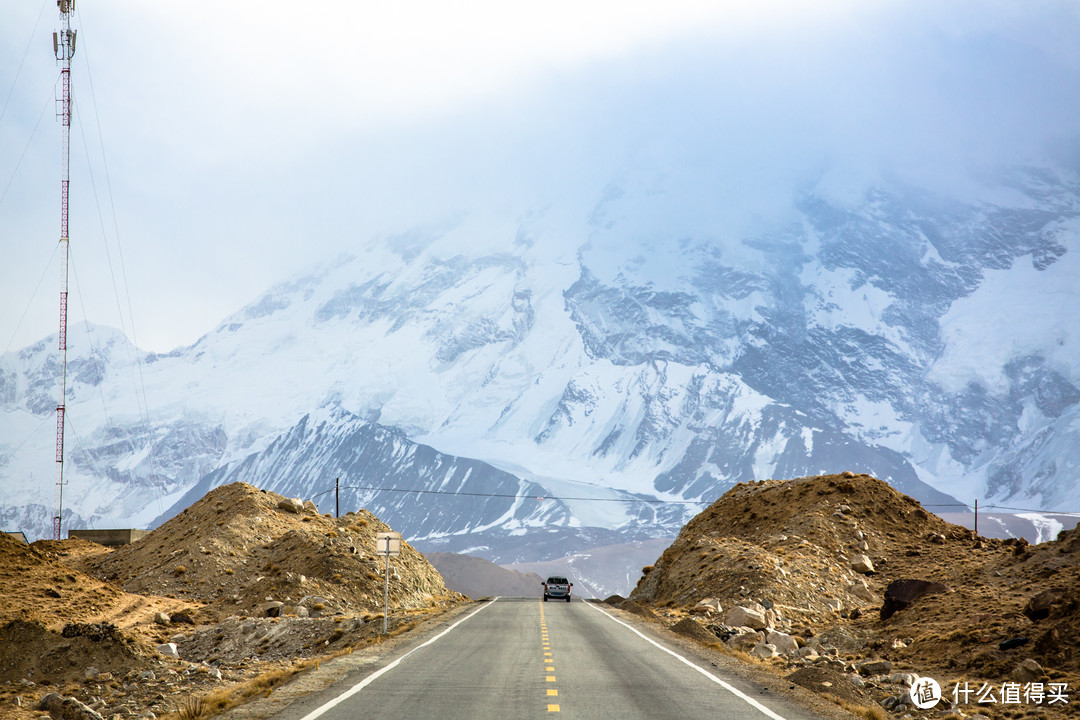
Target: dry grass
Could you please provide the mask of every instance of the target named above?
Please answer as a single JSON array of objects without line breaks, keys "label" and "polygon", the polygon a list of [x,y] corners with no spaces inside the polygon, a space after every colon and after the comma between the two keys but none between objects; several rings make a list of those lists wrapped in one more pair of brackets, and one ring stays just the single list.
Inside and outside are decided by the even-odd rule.
[{"label": "dry grass", "polygon": [[831,696],[825,695],[849,712],[865,720],[887,720],[888,716],[885,709],[877,705],[864,705],[855,703]]},{"label": "dry grass", "polygon": [[208,715],[208,706],[202,697],[187,697],[176,705],[175,714],[180,720],[197,720]]},{"label": "dry grass", "polygon": [[179,704],[174,712],[166,716],[163,720],[197,720],[201,718],[214,716],[258,697],[266,697],[276,688],[285,684],[302,671],[316,664],[316,661],[302,660],[289,667],[272,670],[239,684],[217,690],[198,697],[191,697]]}]

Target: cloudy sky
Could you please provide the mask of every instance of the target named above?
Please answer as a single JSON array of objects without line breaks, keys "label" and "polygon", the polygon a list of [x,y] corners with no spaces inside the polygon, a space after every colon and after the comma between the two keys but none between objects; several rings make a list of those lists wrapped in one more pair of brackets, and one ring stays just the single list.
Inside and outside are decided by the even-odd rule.
[{"label": "cloudy sky", "polygon": [[[528,4],[483,0],[459,3],[418,0],[385,3],[329,1],[315,6],[266,0],[193,0],[171,4],[129,0],[79,0],[73,24],[80,32],[73,72],[77,112],[72,131],[72,319],[134,329],[141,346],[162,352],[192,341],[272,284],[368,239],[467,211],[509,216],[554,203],[583,218],[606,184],[629,168],[642,165],[707,178],[735,208],[768,216],[799,186],[829,178],[840,186],[872,182],[884,168],[947,191],[982,167],[1056,157],[1080,132],[1080,4],[1075,0],[1000,1],[842,0],[736,2],[679,0],[657,3],[598,0]],[[51,32],[59,25],[55,0],[4,0],[0,13],[0,351],[18,349],[56,331],[60,130],[52,103],[60,72],[51,52]]]}]

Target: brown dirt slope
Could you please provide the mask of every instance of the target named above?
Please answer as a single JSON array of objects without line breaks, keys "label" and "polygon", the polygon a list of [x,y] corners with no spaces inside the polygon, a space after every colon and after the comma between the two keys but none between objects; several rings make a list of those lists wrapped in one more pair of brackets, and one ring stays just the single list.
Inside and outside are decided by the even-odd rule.
[{"label": "brown dirt slope", "polygon": [[[218,619],[241,612],[254,613],[268,598],[294,605],[306,598],[319,597],[320,612],[381,612],[384,584],[382,558],[375,556],[375,534],[391,529],[365,509],[338,519],[309,510],[297,513],[281,509],[282,496],[240,482],[214,489],[192,506],[140,540],[103,556],[88,558],[84,568],[93,575],[119,583],[128,592],[172,595],[207,604],[204,612]],[[414,549],[404,542],[401,556],[391,559],[391,604],[404,610],[425,607],[442,600],[457,602],[461,598],[447,589],[440,574]]]},{"label": "brown dirt slope", "polygon": [[[300,658],[318,658],[382,640],[383,560],[375,556],[375,534],[390,529],[365,510],[339,519],[318,515],[312,504],[290,503],[281,496],[239,483],[215,489],[181,514],[134,544],[113,551],[84,540],[41,541],[29,547],[0,534],[0,699],[0,717],[27,720],[39,716],[32,708],[44,693],[55,690],[82,701],[106,718],[177,714],[184,702],[199,696],[226,698],[244,694],[241,682],[261,687],[272,678],[286,678]],[[400,632],[466,599],[446,588],[439,573],[414,548],[403,542],[402,556],[390,559],[390,635]]]},{"label": "brown dirt slope", "polygon": [[60,542],[40,541],[28,546],[0,533],[0,596],[5,599],[0,605],[0,625],[16,619],[35,622],[57,632],[69,623],[93,623],[109,621],[123,628],[131,626],[156,612],[170,612],[183,605],[174,600],[126,593],[114,585],[91,576],[68,564],[69,557],[108,552],[105,548],[83,540],[72,540]]},{"label": "brown dirt slope", "polygon": [[[1044,682],[1067,682],[1075,694],[1080,686],[1080,530],[1062,532],[1057,540],[1031,547],[1025,540],[990,540],[944,521],[884,483],[869,476],[847,473],[782,481],[770,480],[737,485],[694,519],[639,582],[630,599],[654,607],[672,619],[688,615],[702,599],[718,599],[723,609],[715,621],[722,622],[730,607],[758,603],[773,608],[776,629],[807,638],[815,636],[853,661],[873,657],[891,660],[894,671],[929,675],[948,685],[964,680],[999,683],[1012,680],[1018,664],[1032,658],[1044,668]],[[916,579],[944,583],[949,592],[925,596],[883,621],[880,614],[885,587],[896,579]],[[868,556],[874,572],[858,572],[852,565],[858,555]],[[1011,649],[1001,650],[999,642],[1016,638],[1028,638]],[[1001,707],[983,709],[996,718]],[[1043,610],[1032,600],[1041,594]],[[800,663],[789,660],[788,671]]]},{"label": "brown dirt slope", "polygon": [[16,541],[0,533],[0,585],[3,589],[4,602],[0,604],[0,624],[17,619],[42,622],[57,630],[69,622],[88,622],[121,602],[123,593],[116,587],[61,564],[55,555]]},{"label": "brown dirt slope", "polygon": [[[669,606],[693,604],[705,598],[718,598],[728,607],[748,597],[770,599],[793,621],[815,622],[833,617],[838,607],[866,606],[847,589],[866,577],[850,567],[856,555],[868,555],[880,577],[921,573],[925,560],[911,553],[944,550],[956,543],[971,544],[972,532],[949,524],[923,509],[917,502],[876,479],[864,476],[822,476],[783,481],[775,480],[738,484],[685,526],[676,541],[663,553],[653,569],[640,580],[631,598]],[[936,545],[928,539],[933,533],[944,538],[946,545]]]}]

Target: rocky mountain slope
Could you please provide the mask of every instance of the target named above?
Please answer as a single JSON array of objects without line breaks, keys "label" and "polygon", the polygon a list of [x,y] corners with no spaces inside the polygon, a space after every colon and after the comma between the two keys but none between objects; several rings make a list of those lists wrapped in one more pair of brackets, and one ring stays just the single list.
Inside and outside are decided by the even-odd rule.
[{"label": "rocky mountain slope", "polygon": [[[905,697],[912,675],[934,677],[948,693],[965,682],[975,690],[985,683],[1021,682],[1067,683],[1074,693],[1080,678],[1080,655],[1074,641],[1080,628],[1080,583],[1074,570],[1080,555],[1080,530],[1063,531],[1056,540],[1032,547],[1024,541],[986,539],[942,520],[872,476],[849,474],[739,484],[693,520],[639,581],[629,599],[671,622],[681,621],[680,632],[756,655],[801,684],[851,700],[881,702],[901,715],[912,707]],[[970,704],[960,710],[1007,718],[1010,707]],[[1026,709],[1065,718],[1068,708],[1045,705]]]},{"label": "rocky mountain slope", "polygon": [[[807,185],[784,213],[746,230],[717,226],[701,204],[701,192],[647,170],[624,173],[608,187],[587,216],[568,221],[553,210],[494,222],[473,217],[358,244],[355,254],[276,286],[193,345],[164,355],[140,354],[120,334],[98,328],[70,334],[72,366],[68,412],[80,430],[68,466],[69,524],[147,525],[195,488],[244,477],[244,464],[293,468],[295,495],[314,496],[347,470],[348,485],[380,488],[383,474],[400,487],[438,487],[450,462],[462,470],[451,483],[461,493],[510,487],[539,496],[585,498],[539,510],[513,509],[495,498],[458,513],[398,501],[402,521],[445,550],[469,551],[468,536],[485,527],[495,536],[485,555],[503,562],[530,560],[518,551],[536,536],[577,527],[574,549],[641,539],[637,527],[664,537],[735,483],[850,468],[871,473],[936,510],[972,502],[1057,511],[1080,509],[1075,477],[1080,384],[1075,317],[1080,301],[1075,282],[1080,234],[1080,180],[1071,168],[1025,167],[992,172],[961,192],[945,195],[884,180],[855,194],[839,195],[825,186]],[[1,472],[5,481],[0,522],[38,536],[48,533],[52,492],[50,436],[25,430],[46,425],[53,409],[54,343],[48,340],[0,359]],[[427,462],[394,461],[402,438],[430,449]],[[139,371],[146,391],[132,397],[130,378]],[[316,423],[304,417],[337,409],[344,413]],[[349,444],[372,449],[372,454],[348,458]],[[635,497],[671,501],[669,506],[624,501]],[[360,434],[358,421],[376,424]]]},{"label": "rocky mountain slope", "polygon": [[449,553],[428,553],[424,556],[437,569],[444,579],[447,587],[475,599],[492,596],[519,597],[528,597],[540,594],[542,578],[534,573],[527,573],[503,568],[479,557]]}]

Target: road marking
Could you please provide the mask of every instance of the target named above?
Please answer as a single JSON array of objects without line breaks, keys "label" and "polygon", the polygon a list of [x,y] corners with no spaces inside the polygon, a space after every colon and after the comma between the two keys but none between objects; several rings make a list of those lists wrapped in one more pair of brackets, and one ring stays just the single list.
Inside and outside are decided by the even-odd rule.
[{"label": "road marking", "polygon": [[609,619],[621,625],[664,652],[672,656],[700,673],[774,720],[787,720],[782,716],[778,714],[748,695],[679,654],[667,648],[645,635],[637,629],[613,616],[593,603],[586,602],[585,604]]},{"label": "road marking", "polygon": [[470,614],[454,623],[437,635],[409,651],[384,667],[368,676],[348,690],[306,715],[300,720],[314,720],[326,712],[362,690],[377,679],[397,666],[406,658],[418,650],[432,644],[446,635],[457,627],[494,603],[498,598],[498,596],[478,608]]},{"label": "road marking", "polygon": [[[541,635],[545,670],[548,674],[554,672],[554,662],[545,618],[544,607],[541,602],[540,607]],[[561,709],[559,704],[549,703],[546,710],[550,713],[560,713]],[[549,688],[546,692],[547,697],[558,697],[558,690],[554,688]],[[556,675],[546,675],[546,682],[551,683],[556,682]]]}]

